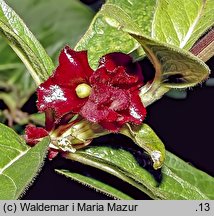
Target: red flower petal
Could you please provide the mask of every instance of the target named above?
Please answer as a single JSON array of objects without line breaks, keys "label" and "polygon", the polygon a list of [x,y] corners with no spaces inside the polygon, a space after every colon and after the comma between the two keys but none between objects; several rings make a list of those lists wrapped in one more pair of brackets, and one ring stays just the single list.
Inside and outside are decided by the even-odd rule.
[{"label": "red flower petal", "polygon": [[122,125],[128,122],[138,124],[142,122],[146,115],[146,111],[138,95],[140,90],[130,93],[130,91],[124,90],[110,86],[102,84],[98,84],[93,86],[93,90],[88,100],[82,108],[80,114],[88,120],[94,122],[101,124],[104,128],[113,132],[118,132]]},{"label": "red flower petal", "polygon": [[127,109],[129,106],[129,95],[124,90],[110,86],[101,84],[98,84],[93,86],[92,92],[88,100],[81,110],[81,115],[86,118],[90,121],[97,122],[99,122],[105,119],[107,120],[105,121],[114,121],[116,120],[118,115],[117,115],[116,111]]},{"label": "red flower petal", "polygon": [[45,129],[49,132],[54,129],[55,125],[55,114],[53,110],[51,109],[46,109],[45,112]]},{"label": "red flower petal", "polygon": [[[141,87],[143,84],[143,78],[142,71],[140,66],[137,62],[133,63],[132,59],[129,55],[122,53],[111,53],[104,56],[100,59],[99,66],[98,70],[91,76],[97,76],[101,75],[102,79],[104,78],[103,74],[105,73],[99,71],[100,68],[104,68],[107,70],[105,75],[106,82],[110,83],[115,86],[119,86],[125,88],[131,88],[133,83],[136,89],[137,88]],[[101,74],[96,74],[99,73]]]},{"label": "red flower petal", "polygon": [[26,133],[25,138],[26,142],[30,145],[34,145],[38,143],[40,140],[42,138],[49,135],[47,131],[44,129],[40,127],[37,127],[33,125],[27,125],[27,126],[25,130],[25,135]]},{"label": "red flower petal", "polygon": [[126,66],[131,63],[132,63],[132,58],[128,55],[123,53],[117,52],[113,52],[115,53],[110,53],[106,55],[101,58],[100,57],[99,63],[99,67],[105,67],[108,71],[113,72],[114,72],[115,68],[117,68],[119,66]]},{"label": "red flower petal", "polygon": [[118,132],[122,125],[129,122],[129,123],[140,124],[142,123],[146,115],[146,110],[141,101],[139,94],[139,90],[133,91],[135,92],[125,91],[120,89],[116,89],[113,87],[101,85],[97,85],[88,100],[82,108],[80,114],[89,121],[98,123],[104,128],[110,131],[114,132]]},{"label": "red flower petal", "polygon": [[94,101],[97,105],[101,106],[105,106],[105,107],[116,111],[121,110],[128,108],[129,104],[129,94],[127,94],[127,91],[119,88],[114,87],[109,85],[99,84],[94,84],[93,87],[91,94],[89,97],[89,100]]},{"label": "red flower petal", "polygon": [[146,116],[146,112],[147,114],[145,107],[143,105],[141,100],[139,96],[139,90],[134,91],[136,92],[130,92],[130,102],[129,111],[130,117],[129,121],[135,124],[141,124],[145,118]]},{"label": "red flower petal", "polygon": [[56,84],[51,76],[49,79],[42,84],[41,84],[37,90],[37,94],[38,98],[37,106],[39,111],[44,111],[48,109],[53,109],[55,112],[56,117],[59,118],[68,113],[72,111],[77,113],[83,105],[85,103],[86,99],[82,99],[77,97],[76,93],[74,88],[70,87],[71,88],[65,87],[60,87],[62,86]]},{"label": "red flower petal", "polygon": [[56,157],[59,153],[59,150],[55,149],[49,148],[48,153],[48,159],[51,160]]},{"label": "red flower petal", "polygon": [[78,84],[83,83],[88,83],[89,77],[92,75],[93,71],[90,67],[87,58],[87,51],[75,51],[66,46],[61,52],[59,58],[59,65],[56,70],[53,76],[54,76],[55,80],[56,83],[62,86],[67,86],[65,87],[71,86],[75,88]]},{"label": "red flower petal", "polygon": [[68,113],[71,112],[77,113],[83,105],[87,99],[78,98],[76,94],[75,89],[79,84],[84,83],[88,83],[89,78],[93,72],[88,63],[87,56],[87,52],[85,51],[75,52],[77,51],[71,50],[67,45],[62,51],[59,58],[59,65],[52,75],[48,80],[41,84],[37,90],[38,100],[37,106],[39,111],[44,111],[50,108],[54,110],[57,118],[59,118]]},{"label": "red flower petal", "polygon": [[122,126],[122,124],[119,124],[119,123],[115,121],[116,122],[107,122],[103,121],[103,122],[98,123],[104,128],[107,130],[112,132],[115,133],[119,132],[119,131]]},{"label": "red flower petal", "polygon": [[90,100],[88,100],[82,108],[80,112],[81,115],[88,120],[92,122],[98,123],[104,120],[107,121],[116,121],[118,116],[116,112],[112,110],[107,108],[108,107],[103,107],[99,104],[97,104],[94,102]]},{"label": "red flower petal", "polygon": [[136,92],[129,92],[130,98],[129,97],[130,103],[129,107],[125,110],[122,110],[117,113],[120,115],[120,118],[118,118],[117,123],[122,126],[123,124],[128,123],[133,123],[138,125],[142,123],[146,116],[146,110],[142,103],[140,98],[139,95],[139,90],[134,91]]}]

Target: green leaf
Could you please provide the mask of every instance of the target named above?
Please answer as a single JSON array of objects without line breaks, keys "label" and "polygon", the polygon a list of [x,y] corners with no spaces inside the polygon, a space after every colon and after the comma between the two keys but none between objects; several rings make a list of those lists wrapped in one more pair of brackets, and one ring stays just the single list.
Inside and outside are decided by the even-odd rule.
[{"label": "green leaf", "polygon": [[[202,199],[208,199],[213,200],[214,198],[214,178],[206,173],[202,171],[197,169],[189,164],[185,162],[176,156],[169,152],[167,152],[167,156],[166,158],[165,165],[163,168],[163,183],[161,186],[161,190],[166,191],[168,187],[174,188],[172,187],[176,186],[175,187],[173,191],[171,191],[171,196],[175,198],[176,199],[180,197],[182,199],[189,199],[188,196],[193,196],[192,200],[193,199],[199,199],[196,197],[200,196],[204,198]],[[167,176],[165,180],[164,181],[164,176]],[[176,182],[176,185],[174,185],[174,182]],[[185,193],[187,195],[182,195]]]},{"label": "green leaf", "polygon": [[25,191],[27,186],[31,183],[38,172],[43,163],[44,158],[46,154],[47,147],[49,143],[49,138],[44,139],[33,148],[28,147],[25,143],[23,139],[22,139],[11,129],[7,127],[2,124],[0,124],[0,175],[0,200],[12,199],[16,199]]},{"label": "green leaf", "polygon": [[208,67],[205,63],[190,53],[172,46],[166,45],[145,37],[135,34],[131,35],[140,42],[155,68],[156,72],[154,80],[150,87],[147,89],[142,89],[141,93],[141,97],[146,106],[158,99],[166,92],[171,88],[181,88],[181,89],[194,86],[198,84],[207,79],[210,71]]},{"label": "green leaf", "polygon": [[114,147],[106,146],[93,146],[87,148],[87,149],[67,154],[66,158],[94,167],[109,173],[129,183],[154,199],[175,200],[183,199],[188,200],[205,200],[214,198],[214,178],[190,165],[169,152],[166,153],[166,160],[164,165],[162,168],[162,180],[160,184],[158,184],[150,173],[142,167],[140,165],[135,157],[130,150],[126,150],[121,148],[116,148],[114,144]]},{"label": "green leaf", "polygon": [[213,0],[194,0],[196,1],[188,0],[176,0],[172,1],[162,0],[158,0],[154,16],[152,28],[152,37],[163,42],[166,42],[188,50],[192,47],[195,42],[212,26],[214,25],[214,9]]},{"label": "green leaf", "polygon": [[41,45],[27,27],[17,14],[2,0],[0,0],[0,34],[6,39],[8,43],[20,58],[23,62],[31,74],[36,83],[39,84],[48,78],[52,72],[54,66],[51,60]]},{"label": "green leaf", "polygon": [[[119,51],[125,53],[129,53],[139,48],[139,44],[134,40],[127,34],[122,31],[119,31],[111,26],[112,21],[111,16],[106,17],[101,11],[97,13],[92,22],[88,30],[82,38],[78,43],[74,49],[79,50],[87,49],[89,58],[90,65],[94,68],[96,68],[98,61],[100,57],[107,53]],[[148,35],[150,35],[152,18],[156,0],[146,0],[142,1],[136,0],[122,0],[118,1],[114,0],[108,0],[105,5],[113,5],[122,8],[127,15],[131,17],[138,27],[140,29]],[[142,53],[142,49],[137,51],[140,51],[138,52]],[[114,13],[113,11],[110,12]]]},{"label": "green leaf", "polygon": [[132,22],[130,17],[120,8],[116,6],[112,5],[105,5],[101,12],[107,17],[111,17],[112,20],[116,21],[111,23],[115,28],[119,28],[128,33],[140,43],[150,60],[154,66],[156,72],[154,80],[151,85],[149,84],[145,85],[142,89],[140,94],[143,102],[146,107],[153,102],[158,99],[171,88],[185,88],[193,86],[201,82],[207,78],[209,73],[209,68],[199,59],[190,53],[179,48],[165,43],[159,42],[149,37],[144,35],[140,29]]},{"label": "green leaf", "polygon": [[71,178],[71,179],[83,184],[84,185],[94,189],[97,191],[99,191],[109,196],[111,196],[118,199],[125,200],[132,200],[133,198],[116,189],[111,186],[100,181],[91,177],[86,176],[66,170],[56,170],[57,173],[64,175],[67,177]]},{"label": "green leaf", "polygon": [[158,169],[161,168],[164,162],[165,158],[165,147],[161,140],[158,137],[154,132],[146,123],[143,124],[139,126],[134,126],[128,125],[120,130],[120,133],[125,135],[131,138],[133,141],[134,142],[145,150],[150,156],[153,162],[153,165],[154,169]]},{"label": "green leaf", "polygon": [[[32,79],[32,78],[29,73],[25,70],[23,66],[21,64],[21,67],[13,68],[0,71],[0,78],[2,82],[1,84],[0,82],[0,86],[2,89],[3,94],[7,95],[6,96],[5,98],[1,98],[7,105],[10,111],[15,113],[16,108],[20,109],[26,102],[33,93],[35,90],[36,86]],[[0,65],[0,67],[2,66],[4,65]]]},{"label": "green leaf", "polygon": [[162,43],[160,43],[150,38],[135,34],[130,34],[135,38],[136,38],[143,47],[148,56],[153,64],[156,70],[156,77],[161,76],[162,87],[163,86],[171,88],[184,88],[191,87],[203,81],[208,78],[209,72],[210,71],[207,65],[202,61],[190,53],[176,47],[172,46]]},{"label": "green leaf", "polygon": [[155,198],[153,189],[157,186],[157,184],[153,177],[145,170],[141,168],[131,153],[122,149],[116,149],[116,148],[96,146],[97,147],[90,147],[83,150],[78,151],[75,153],[68,153],[67,155],[63,155],[68,159],[69,159],[97,168],[113,175],[132,185],[150,196],[150,197]]},{"label": "green leaf", "polygon": [[35,113],[33,114],[32,114],[28,116],[28,120],[32,122],[37,125],[39,125],[45,127],[45,113]]},{"label": "green leaf", "polygon": [[145,35],[151,35],[151,28],[153,17],[154,12],[156,3],[156,0],[146,0],[142,1],[136,0],[123,0],[119,1],[115,0],[108,0],[105,5],[113,5],[118,7],[122,9],[127,15],[131,17],[132,21],[133,22],[143,31]]}]

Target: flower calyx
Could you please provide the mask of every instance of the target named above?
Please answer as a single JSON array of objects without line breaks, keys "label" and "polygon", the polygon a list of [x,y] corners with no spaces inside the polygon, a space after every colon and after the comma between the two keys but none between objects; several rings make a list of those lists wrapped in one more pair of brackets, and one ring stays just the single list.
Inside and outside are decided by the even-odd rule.
[{"label": "flower calyx", "polygon": [[79,119],[60,126],[59,126],[55,129],[49,132],[42,128],[34,126],[35,125],[29,125],[26,127],[25,134],[25,139],[28,144],[32,146],[33,146],[39,142],[44,137],[49,135],[51,140],[51,142],[49,145],[49,154],[48,156],[50,160],[54,158],[60,152],[67,152],[74,153],[79,149],[85,147],[91,143],[94,138],[105,135],[109,133],[108,131],[103,129],[99,124],[95,124],[88,121],[82,118],[77,118]]}]

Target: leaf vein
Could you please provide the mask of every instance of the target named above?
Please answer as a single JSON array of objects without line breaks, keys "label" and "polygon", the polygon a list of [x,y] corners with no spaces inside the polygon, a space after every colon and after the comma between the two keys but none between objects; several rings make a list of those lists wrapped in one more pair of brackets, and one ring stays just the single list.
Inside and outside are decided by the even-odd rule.
[{"label": "leaf vein", "polygon": [[15,196],[16,192],[15,191],[17,191],[17,187],[14,180],[9,176],[5,174],[3,174],[1,175],[5,176],[11,180],[15,188],[14,194]]},{"label": "leaf vein", "polygon": [[0,144],[0,147],[11,149],[19,152],[20,153],[25,152],[18,149],[11,146],[8,146]]},{"label": "leaf vein", "polygon": [[180,48],[183,48],[186,44],[190,38],[192,34],[192,33],[194,30],[198,22],[199,21],[205,7],[205,0],[201,7],[199,12],[195,19],[192,23],[192,25],[190,25],[189,29],[186,34],[186,35],[183,39],[180,44]]},{"label": "leaf vein", "polygon": [[16,157],[12,160],[0,170],[0,174],[1,174],[14,163],[18,160],[29,151],[30,148],[26,150],[27,151],[22,152]]}]

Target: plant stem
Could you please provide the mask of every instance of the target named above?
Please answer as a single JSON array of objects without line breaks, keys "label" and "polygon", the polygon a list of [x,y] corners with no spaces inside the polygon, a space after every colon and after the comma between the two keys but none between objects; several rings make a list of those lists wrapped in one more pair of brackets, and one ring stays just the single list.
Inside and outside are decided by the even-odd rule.
[{"label": "plant stem", "polygon": [[205,62],[207,61],[213,56],[214,52],[214,29],[213,27],[210,31],[197,42],[195,44],[190,50],[193,54]]}]

